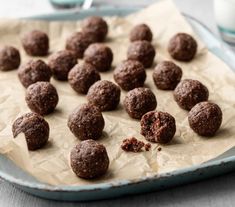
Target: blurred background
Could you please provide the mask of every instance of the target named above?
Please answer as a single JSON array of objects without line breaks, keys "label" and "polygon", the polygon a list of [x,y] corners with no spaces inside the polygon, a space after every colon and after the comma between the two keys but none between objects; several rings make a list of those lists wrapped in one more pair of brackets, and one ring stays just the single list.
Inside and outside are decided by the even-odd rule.
[{"label": "blurred background", "polygon": [[[78,11],[83,9],[106,7],[121,7],[142,8],[147,6],[157,1],[158,0],[134,0],[130,1],[124,0],[42,0],[38,1],[28,0],[7,0],[2,3],[0,9],[0,18],[22,18],[41,15],[54,13],[61,12]],[[177,6],[181,12],[191,16],[198,20],[211,30],[214,34],[230,43],[235,44],[235,0],[205,0],[201,1],[197,0],[172,0]]]}]

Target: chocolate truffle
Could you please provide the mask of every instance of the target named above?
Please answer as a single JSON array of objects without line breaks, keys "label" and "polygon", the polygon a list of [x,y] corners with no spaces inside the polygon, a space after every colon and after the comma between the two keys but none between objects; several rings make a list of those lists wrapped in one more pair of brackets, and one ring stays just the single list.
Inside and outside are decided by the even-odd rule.
[{"label": "chocolate truffle", "polygon": [[200,82],[196,80],[188,79],[184,79],[186,80],[182,80],[177,86],[174,91],[174,98],[177,103],[182,109],[189,110],[195,105],[200,102],[205,101],[207,101],[209,96],[209,92],[206,86],[205,86]]},{"label": "chocolate truffle", "polygon": [[103,175],[107,172],[109,164],[109,158],[106,149],[104,145],[100,144],[93,140],[85,140],[76,145],[72,150],[70,156],[70,161],[71,167],[74,173],[79,177],[86,179],[91,179],[99,177]]},{"label": "chocolate truffle", "polygon": [[171,56],[175,59],[181,61],[189,61],[193,59],[196,53],[197,49],[197,43],[194,38],[190,35],[185,33],[178,33],[171,38],[168,45],[168,51]]},{"label": "chocolate truffle", "polygon": [[140,40],[145,40],[151,42],[152,40],[152,35],[153,37],[151,29],[145,24],[139,24],[137,25],[131,30],[130,35],[130,41],[132,42]]},{"label": "chocolate truffle", "polygon": [[39,81],[45,81],[49,82],[52,74],[50,69],[49,67],[44,61],[40,60],[30,60],[30,61],[20,67],[18,71],[18,75],[19,79],[23,86],[27,88],[30,85]]},{"label": "chocolate truffle", "polygon": [[15,139],[20,133],[24,133],[26,140],[27,145],[29,150],[36,150],[43,147],[47,142],[49,138],[49,126],[47,122],[45,121],[43,117],[35,113],[26,113],[15,120],[12,127],[12,132]]},{"label": "chocolate truffle", "polygon": [[49,39],[46,33],[43,32],[38,30],[34,30],[25,34],[24,35],[22,39],[22,44],[24,49],[28,55],[33,56],[45,56],[48,54],[49,46]]},{"label": "chocolate truffle", "polygon": [[81,106],[76,108],[70,115],[68,121],[68,126],[73,134],[79,139],[81,140],[94,139],[94,140],[100,138],[102,134],[102,132],[104,128],[105,123],[101,112],[96,106],[89,104],[84,104]]},{"label": "chocolate truffle", "polygon": [[121,92],[119,87],[113,83],[109,81],[105,80],[101,80],[96,82],[89,88],[87,96],[88,102],[95,105],[102,111],[108,111],[113,110],[118,106],[120,99],[120,94]]},{"label": "chocolate truffle", "polygon": [[127,56],[128,59],[131,60],[136,60],[142,63],[144,67],[148,68],[149,66],[150,68],[153,63],[153,62],[155,55],[155,50],[151,43],[145,40],[141,41],[136,41],[132,43],[131,44],[128,49]]},{"label": "chocolate truffle", "polygon": [[97,37],[97,41],[100,42],[104,41],[107,35],[108,31],[108,26],[105,20],[102,18],[98,16],[93,16],[86,18],[82,23],[82,30],[85,32],[93,33]]},{"label": "chocolate truffle", "polygon": [[142,116],[141,121],[141,134],[149,141],[158,143],[163,144],[165,144],[171,141],[174,136],[176,129],[175,120],[173,116],[172,117],[169,113],[158,111],[160,112],[155,111],[151,111]]},{"label": "chocolate truffle", "polygon": [[51,84],[48,82],[37,82],[33,84],[32,84],[27,88],[26,93],[26,97],[25,99],[28,106],[31,110],[41,115],[45,115],[50,113],[53,112],[58,102],[58,96],[56,88]]},{"label": "chocolate truffle", "polygon": [[144,84],[146,77],[146,73],[144,67],[139,61],[131,60],[125,60],[115,68],[114,73],[114,79],[116,82],[122,89],[127,91],[138,87],[142,87]]},{"label": "chocolate truffle", "polygon": [[95,44],[92,44],[85,50],[84,57],[85,62],[92,64],[96,69],[97,70],[101,72],[108,71],[111,67],[111,66],[113,59],[113,55],[112,50],[108,47],[102,44],[98,43],[93,43]]},{"label": "chocolate truffle", "polygon": [[189,124],[193,131],[202,136],[214,136],[216,132],[220,127],[222,122],[222,112],[220,108],[217,104],[209,102],[201,102],[197,104],[190,110],[188,117]]},{"label": "chocolate truffle", "polygon": [[152,91],[148,88],[136,88],[128,92],[124,100],[124,107],[129,116],[135,119],[141,119],[142,116],[149,111],[151,111],[155,109],[157,105],[157,102],[155,96]]},{"label": "chocolate truffle", "polygon": [[20,55],[19,50],[11,46],[5,46],[0,48],[0,70],[3,71],[7,71],[11,70],[16,69],[19,67],[20,63]]},{"label": "chocolate truffle", "polygon": [[83,58],[83,56],[84,52],[89,45],[95,42],[96,42],[95,36],[91,33],[79,32],[74,32],[66,41],[66,49],[69,50],[73,51],[76,57],[79,58]]},{"label": "chocolate truffle", "polygon": [[98,72],[94,69],[96,68],[90,64],[83,62],[85,63],[75,65],[71,70],[68,75],[68,80],[71,86],[75,91],[79,93],[86,94],[91,85],[95,83],[96,81],[100,80],[100,76]]},{"label": "chocolate truffle", "polygon": [[53,76],[58,80],[63,80],[61,81],[67,80],[69,71],[77,64],[77,60],[73,52],[66,50],[62,50],[64,51],[59,51],[53,54],[49,57],[48,64],[51,69]]},{"label": "chocolate truffle", "polygon": [[181,68],[172,62],[170,61],[162,61],[164,62],[160,62],[155,68],[153,74],[153,78],[154,82],[157,87],[158,88],[162,90],[174,90],[177,85],[180,81],[182,76],[182,72]]}]

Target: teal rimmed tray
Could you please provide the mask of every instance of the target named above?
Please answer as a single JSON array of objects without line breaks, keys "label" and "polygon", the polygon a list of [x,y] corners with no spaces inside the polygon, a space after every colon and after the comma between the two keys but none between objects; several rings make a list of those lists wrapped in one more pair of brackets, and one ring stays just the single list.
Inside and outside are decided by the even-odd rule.
[{"label": "teal rimmed tray", "polygon": [[[235,169],[235,150],[232,149],[220,156],[203,164],[194,166],[180,170],[175,171],[146,178],[141,178],[137,180],[121,180],[117,182],[80,186],[53,186],[42,183],[38,181],[33,177],[19,168],[11,161],[2,155],[0,155],[0,177],[26,192],[44,198],[57,200],[74,201],[82,201],[104,199],[133,194],[148,192],[162,189],[195,181],[204,179],[231,171]],[[212,34],[206,27],[196,20],[186,15],[185,17],[210,51],[216,55],[229,65],[233,69],[235,69],[234,60],[235,60],[235,56],[231,49],[224,43]],[[42,16],[32,17],[32,19],[38,19],[50,21],[59,20],[75,20],[82,19],[90,15],[96,15],[105,16],[116,15],[123,16],[131,13],[138,10],[137,9],[117,8],[107,8],[92,9],[76,12],[60,12],[56,14],[51,14]]]}]

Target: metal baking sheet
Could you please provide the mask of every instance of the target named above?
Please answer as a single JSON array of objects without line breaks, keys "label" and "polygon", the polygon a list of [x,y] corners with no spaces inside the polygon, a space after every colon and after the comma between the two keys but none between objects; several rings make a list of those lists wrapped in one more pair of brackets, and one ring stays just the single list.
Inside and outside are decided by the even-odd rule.
[{"label": "metal baking sheet", "polygon": [[[0,177],[27,192],[34,195],[44,198],[58,200],[77,201],[94,200],[111,198],[125,195],[134,194],[153,191],[204,179],[231,171],[235,169],[235,149],[230,149],[230,150],[218,157],[203,164],[163,174],[157,175],[152,177],[129,181],[130,180],[124,180],[113,183],[108,183],[83,186],[53,186],[42,183],[38,181],[30,175],[22,170],[4,156],[0,155]],[[235,56],[231,49],[225,44],[211,33],[206,27],[196,20],[186,15],[185,17],[210,51],[227,63],[234,71],[235,69],[233,63]],[[84,17],[92,15],[109,16],[114,15],[123,16],[132,13],[138,9],[126,9],[104,7],[106,8],[90,9],[85,11],[73,12],[61,12],[56,14],[33,17],[31,19],[36,19],[52,21],[57,20],[76,20],[86,18]]]}]

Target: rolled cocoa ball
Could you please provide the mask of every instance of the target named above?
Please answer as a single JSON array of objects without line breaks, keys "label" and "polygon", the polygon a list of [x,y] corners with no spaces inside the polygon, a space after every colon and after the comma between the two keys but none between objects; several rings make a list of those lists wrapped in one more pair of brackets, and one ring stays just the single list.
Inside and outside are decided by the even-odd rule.
[{"label": "rolled cocoa ball", "polygon": [[49,138],[49,126],[47,122],[43,117],[35,113],[26,113],[15,120],[12,127],[12,132],[15,139],[20,133],[24,133],[26,140],[27,145],[29,150],[36,150],[42,148],[47,142]]},{"label": "rolled cocoa ball", "polygon": [[92,33],[96,35],[98,43],[99,42],[103,42],[105,39],[107,35],[108,31],[108,27],[107,23],[102,17],[96,16],[91,16],[82,21],[82,30],[85,32]]},{"label": "rolled cocoa ball", "polygon": [[84,61],[93,65],[98,71],[102,72],[110,70],[113,59],[113,55],[112,51],[109,47],[104,45],[100,43],[93,43],[95,44],[91,44],[85,51],[84,56]]},{"label": "rolled cocoa ball", "polygon": [[114,79],[119,86],[124,90],[128,91],[138,87],[142,87],[144,84],[146,77],[146,73],[144,67],[139,61],[131,60],[125,60],[115,68],[114,73]]},{"label": "rolled cocoa ball", "polygon": [[58,103],[58,96],[56,88],[51,84],[48,82],[37,82],[33,84],[32,84],[28,87],[26,91],[26,95],[25,99],[28,106],[32,111],[41,115],[46,115],[54,111],[55,108]]},{"label": "rolled cocoa ball", "polygon": [[214,136],[220,127],[222,122],[222,112],[220,108],[217,104],[209,102],[201,102],[197,104],[190,110],[188,117],[189,124],[193,131],[202,136],[207,136],[209,137]]},{"label": "rolled cocoa ball", "polygon": [[41,31],[37,30],[33,30],[23,35],[22,40],[22,44],[25,51],[28,55],[33,56],[45,56],[48,54],[49,48],[49,39],[47,34]]},{"label": "rolled cocoa ball", "polygon": [[171,61],[161,61],[155,68],[153,74],[153,78],[154,82],[157,87],[158,88],[162,90],[174,90],[177,85],[180,81],[182,76],[182,69]]},{"label": "rolled cocoa ball", "polygon": [[120,96],[121,92],[119,87],[113,83],[109,81],[105,80],[101,80],[96,82],[89,88],[87,95],[88,102],[91,104],[93,104],[98,107],[101,111],[108,111],[116,109],[116,108],[118,105],[120,100]]},{"label": "rolled cocoa ball", "polygon": [[156,111],[150,111],[143,115],[141,119],[141,133],[148,141],[163,144],[169,143],[173,138],[175,134],[176,130],[175,120],[173,116],[166,112]]},{"label": "rolled cocoa ball", "polygon": [[51,69],[53,76],[55,79],[63,81],[67,80],[69,71],[77,64],[77,59],[72,51],[64,50],[63,51],[59,51],[51,55],[48,60],[48,65]]},{"label": "rolled cocoa ball", "polygon": [[68,126],[71,131],[78,139],[82,140],[93,139],[95,140],[101,137],[103,129],[105,124],[104,119],[101,112],[97,106],[89,104],[84,104],[81,106],[76,108],[70,115],[68,121]]},{"label": "rolled cocoa ball", "polygon": [[200,82],[196,80],[188,79],[184,79],[178,84],[174,91],[174,98],[177,103],[182,109],[189,110],[195,105],[200,102],[207,101],[209,96],[209,92],[206,86],[204,85]]},{"label": "rolled cocoa ball", "polygon": [[124,100],[124,108],[131,118],[137,119],[141,119],[142,116],[146,113],[155,109],[157,105],[157,101],[155,96],[153,92],[148,88],[136,88],[128,92]]},{"label": "rolled cocoa ball", "polygon": [[148,25],[144,24],[140,24],[136,25],[131,31],[130,34],[130,41],[132,42],[140,40],[145,40],[151,42],[152,40],[152,32]]},{"label": "rolled cocoa ball", "polygon": [[68,50],[73,51],[77,59],[78,58],[83,58],[84,51],[85,51],[90,44],[97,42],[96,40],[96,36],[91,33],[85,32],[76,32],[67,38],[66,43],[66,50]]},{"label": "rolled cocoa ball", "polygon": [[49,82],[52,75],[52,73],[49,67],[44,61],[40,60],[30,60],[25,64],[21,66],[18,70],[18,76],[20,81],[25,88],[26,88],[30,85],[39,81],[44,81]]},{"label": "rolled cocoa ball", "polygon": [[141,41],[136,41],[130,44],[130,45],[127,52],[127,59],[132,60],[136,60],[142,63],[145,68],[151,67],[153,63],[154,58],[156,53],[154,48],[151,44],[151,43],[145,40]]},{"label": "rolled cocoa ball", "polygon": [[68,75],[68,79],[69,83],[74,90],[79,93],[86,94],[91,85],[93,85],[96,81],[100,80],[100,76],[98,72],[93,65],[83,62],[85,63],[75,65],[70,71]]},{"label": "rolled cocoa ball", "polygon": [[16,69],[19,67],[21,60],[19,50],[14,47],[10,46],[4,46],[0,48],[0,70],[3,71],[7,71],[11,70]]},{"label": "rolled cocoa ball", "polygon": [[187,62],[192,60],[196,54],[197,50],[197,43],[195,39],[190,35],[185,33],[178,33],[171,38],[168,45],[168,51],[169,53],[172,57],[173,58],[180,61],[185,61]]},{"label": "rolled cocoa ball", "polygon": [[70,156],[70,161],[71,167],[74,173],[79,177],[86,179],[90,179],[97,178],[102,176],[107,172],[109,165],[109,159],[105,146],[93,140],[85,140],[76,145],[72,150]]}]

